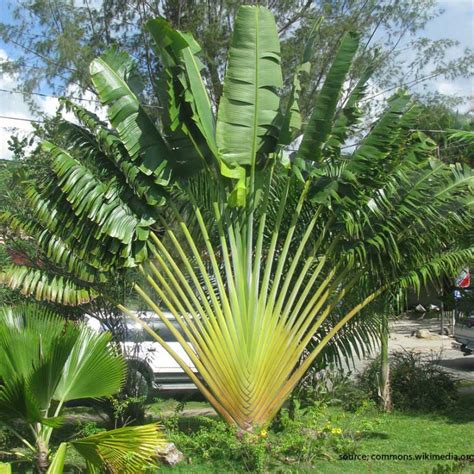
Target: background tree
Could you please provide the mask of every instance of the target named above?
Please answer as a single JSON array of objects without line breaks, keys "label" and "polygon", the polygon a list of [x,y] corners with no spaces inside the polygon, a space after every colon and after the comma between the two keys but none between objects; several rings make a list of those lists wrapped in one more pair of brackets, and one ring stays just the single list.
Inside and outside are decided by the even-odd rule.
[{"label": "background tree", "polygon": [[422,112],[418,120],[417,126],[425,132],[437,145],[437,154],[438,158],[447,163],[465,163],[472,167],[474,164],[474,149],[470,143],[456,138],[455,131],[471,133],[471,135],[474,131],[474,118],[472,113],[459,113],[447,104],[429,101],[424,103]]},{"label": "background tree", "polygon": [[[141,77],[146,78],[146,103],[156,106],[157,96],[153,92],[156,80],[161,74],[163,66],[152,52],[151,40],[143,27],[148,19],[160,16],[166,18],[174,28],[192,32],[202,47],[203,77],[209,88],[211,101],[216,106],[222,91],[222,82],[232,26],[238,7],[245,2],[234,0],[222,0],[211,2],[204,0],[131,0],[110,0],[95,2],[88,0],[78,3],[71,0],[21,0],[9,4],[12,20],[0,24],[0,38],[18,49],[19,56],[2,63],[2,71],[18,74],[19,80],[18,89],[25,92],[34,108],[34,97],[27,94],[42,89],[44,85],[58,94],[77,95],[94,90],[87,72],[89,63],[109,47],[116,44],[136,58]],[[301,110],[306,117],[331,63],[338,43],[346,31],[358,31],[361,35],[361,47],[348,80],[352,88],[368,63],[377,55],[375,73],[372,77],[373,91],[365,106],[374,106],[385,97],[379,90],[393,90],[402,85],[411,87],[427,79],[467,76],[472,74],[472,51],[466,50],[463,56],[455,60],[446,60],[446,52],[457,43],[449,39],[433,40],[417,35],[429,21],[442,13],[435,0],[354,0],[288,0],[280,1],[269,0],[259,3],[268,6],[275,16],[282,43],[282,61],[283,81],[287,89],[292,85],[292,72],[299,63],[307,37],[311,34],[315,20],[323,18],[317,37],[318,48],[312,50],[310,59],[314,67],[306,88],[302,92]]]}]

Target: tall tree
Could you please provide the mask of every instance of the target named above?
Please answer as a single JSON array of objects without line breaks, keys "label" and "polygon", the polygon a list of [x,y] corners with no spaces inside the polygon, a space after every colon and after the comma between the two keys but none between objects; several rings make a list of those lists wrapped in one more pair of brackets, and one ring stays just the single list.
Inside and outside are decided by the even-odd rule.
[{"label": "tall tree", "polygon": [[474,149],[471,143],[465,140],[457,140],[456,134],[466,132],[466,137],[470,134],[474,133],[474,118],[472,113],[460,113],[442,102],[434,101],[424,101],[422,112],[417,122],[417,127],[425,132],[437,145],[437,154],[438,158],[447,163],[454,163],[458,162],[470,164],[471,168],[474,164]]},{"label": "tall tree", "polygon": [[[180,343],[201,377],[158,335],[143,322],[145,328],[163,345],[225,419],[246,431],[269,423],[310,365],[331,341],[337,341],[377,299],[393,288],[416,287],[442,270],[453,272],[473,256],[472,241],[457,245],[454,235],[472,227],[472,172],[468,166],[448,166],[432,158],[435,144],[421,132],[412,130],[420,110],[402,90],[391,97],[385,110],[365,134],[361,128],[362,114],[358,104],[364,97],[371,67],[365,72],[346,101],[343,94],[361,37],[351,32],[342,37],[303,132],[298,101],[301,75],[308,66],[306,60],[294,76],[290,96],[282,107],[277,91],[283,86],[277,26],[269,9],[249,6],[238,9],[217,116],[201,75],[200,47],[191,34],[178,31],[161,18],[146,24],[165,70],[158,87],[167,104],[158,126],[138,100],[142,88],[131,56],[113,49],[91,63],[91,78],[110,120],[110,127],[78,105],[67,103],[82,125],[62,122],[69,141],[65,148],[50,141],[43,142],[42,149],[52,157],[53,178],[28,190],[34,217],[27,221],[6,216],[26,233],[41,233],[40,244],[49,250],[49,257],[77,275],[76,285],[63,292],[61,284],[29,269],[11,269],[3,279],[46,299],[91,298],[89,287],[115,269],[138,266],[149,286],[135,284],[135,291],[157,314]],[[162,308],[173,313],[182,331],[172,326]],[[364,137],[351,142],[359,131]]]}]

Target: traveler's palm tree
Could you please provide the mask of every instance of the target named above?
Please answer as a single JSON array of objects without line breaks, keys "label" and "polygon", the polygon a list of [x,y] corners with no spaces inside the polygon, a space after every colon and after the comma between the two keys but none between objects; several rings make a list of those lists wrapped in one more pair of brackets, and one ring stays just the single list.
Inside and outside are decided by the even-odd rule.
[{"label": "traveler's palm tree", "polygon": [[[125,376],[126,362],[110,345],[110,333],[97,334],[84,325],[72,323],[38,307],[20,307],[13,310],[2,308],[0,314],[0,425],[10,431],[30,450],[39,472],[62,473],[67,448],[70,444],[85,458],[91,469],[106,466],[113,472],[140,472],[145,462],[149,462],[163,441],[156,425],[124,428],[62,443],[49,466],[49,444],[53,430],[62,424],[61,413],[65,403],[72,400],[110,396],[119,390]],[[19,430],[18,421],[28,425],[33,438]]]},{"label": "traveler's palm tree", "polygon": [[[71,279],[45,274],[41,269],[13,268],[4,277],[9,284],[41,299],[77,303],[90,299],[110,270],[138,265],[147,283],[135,289],[159,316],[184,349],[199,373],[198,377],[159,335],[148,329],[183,368],[224,419],[244,430],[269,423],[303,375],[327,345],[336,344],[348,351],[351,341],[356,351],[364,337],[363,313],[387,292],[402,287],[416,287],[440,271],[453,272],[474,255],[469,241],[459,247],[454,236],[471,228],[472,178],[469,168],[448,167],[432,158],[433,144],[423,134],[412,129],[418,108],[403,91],[390,98],[386,110],[370,127],[362,126],[361,103],[372,68],[368,68],[352,92],[345,91],[346,79],[358,47],[357,34],[344,36],[307,122],[303,127],[298,105],[301,77],[309,71],[307,59],[314,36],[310,38],[284,107],[277,94],[282,85],[279,42],[272,14],[263,7],[244,6],[239,10],[232,39],[220,103],[215,114],[200,74],[199,47],[190,34],[178,32],[160,18],[147,23],[162,65],[156,87],[164,114],[153,120],[157,109],[140,104],[141,88],[132,59],[124,53],[112,51],[91,63],[91,76],[102,104],[107,108],[109,124],[70,102],[65,103],[81,124],[63,123],[67,146],[44,142],[43,149],[53,157],[54,180],[29,191],[35,219],[3,216],[25,233],[36,234],[46,256],[70,272]],[[164,309],[172,313],[183,331],[178,332],[165,316]],[[350,329],[356,338],[345,338]]]}]

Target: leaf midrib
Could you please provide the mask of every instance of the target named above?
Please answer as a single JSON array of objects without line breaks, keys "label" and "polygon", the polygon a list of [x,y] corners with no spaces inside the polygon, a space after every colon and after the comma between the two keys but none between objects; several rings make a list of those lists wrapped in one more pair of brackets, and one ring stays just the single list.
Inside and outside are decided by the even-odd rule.
[{"label": "leaf midrib", "polygon": [[254,112],[253,129],[254,127],[253,135],[252,152],[251,161],[252,171],[255,167],[256,155],[257,142],[258,120],[258,109],[259,103],[258,98],[259,80],[258,82],[259,72],[259,9],[257,6],[256,11],[256,24],[255,47],[255,91]]}]

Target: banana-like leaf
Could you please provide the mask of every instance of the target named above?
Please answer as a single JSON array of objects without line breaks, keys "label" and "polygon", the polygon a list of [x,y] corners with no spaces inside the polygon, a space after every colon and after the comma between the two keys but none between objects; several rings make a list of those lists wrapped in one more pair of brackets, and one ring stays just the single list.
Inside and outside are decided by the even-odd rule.
[{"label": "banana-like leaf", "polygon": [[334,148],[339,148],[347,139],[352,127],[358,122],[362,115],[362,111],[358,108],[358,104],[365,94],[367,83],[374,71],[374,63],[368,66],[351,92],[346,102],[341,110],[337,114],[336,119],[329,138],[326,143],[326,147],[329,149]]},{"label": "banana-like leaf", "polygon": [[282,122],[278,143],[284,145],[288,145],[295,139],[297,134],[301,132],[302,121],[299,104],[299,98],[301,91],[300,75],[309,71],[303,64],[297,71],[293,79],[293,83],[290,95],[288,101],[287,109]]},{"label": "banana-like leaf", "polygon": [[85,458],[88,463],[98,469],[107,468],[109,472],[120,474],[131,474],[141,472],[155,463],[155,458],[159,449],[165,441],[156,423],[142,426],[131,426],[103,432],[68,443],[73,447]]},{"label": "banana-like leaf", "polygon": [[359,44],[359,35],[352,33],[348,33],[344,37],[323,85],[321,90],[318,94],[316,100],[314,110],[305,128],[302,141],[298,152],[298,156],[303,159],[308,161],[319,162],[321,159],[321,151],[322,147],[329,137],[332,128],[335,115],[346,77]]},{"label": "banana-like leaf", "polygon": [[108,107],[108,116],[111,123],[117,131],[132,160],[137,162],[140,169],[143,173],[153,176],[156,183],[163,186],[169,184],[171,169],[169,162],[173,162],[173,154],[164,141],[154,124],[141,105],[136,95],[126,80],[134,66],[133,61],[125,52],[120,53],[115,50],[111,50],[91,63],[90,70],[92,80],[102,103]]},{"label": "banana-like leaf", "polygon": [[272,152],[278,136],[277,122],[279,101],[276,89],[283,85],[280,64],[280,47],[274,19],[270,11],[262,7],[244,6],[239,9],[232,38],[222,95],[219,106],[217,126],[217,142],[222,158],[229,167],[255,165],[259,154]]},{"label": "banana-like leaf", "polygon": [[301,86],[300,77],[304,74],[309,74],[311,66],[309,62],[313,53],[313,46],[323,17],[319,17],[315,22],[306,42],[302,58],[301,64],[297,69],[295,73],[286,111],[283,115],[283,121],[280,129],[280,133],[278,143],[284,145],[288,145],[296,138],[297,134],[301,133],[302,121],[299,104],[299,98],[301,91]]},{"label": "banana-like leaf", "polygon": [[[199,142],[199,138],[193,133],[189,122],[183,114],[179,114],[181,105],[187,102],[192,109],[191,119],[200,131],[213,155],[217,158],[217,148],[215,136],[215,121],[212,110],[212,106],[203,80],[201,76],[201,71],[204,67],[198,56],[201,49],[192,36],[173,29],[165,20],[160,18],[148,21],[146,26],[153,38],[159,53],[170,77],[168,89],[168,94],[173,95],[175,110],[175,118],[181,118],[179,126],[184,127],[183,131],[191,137],[195,142]],[[178,93],[181,97],[182,104],[176,103]],[[176,82],[180,83],[180,90],[175,90]]]}]

